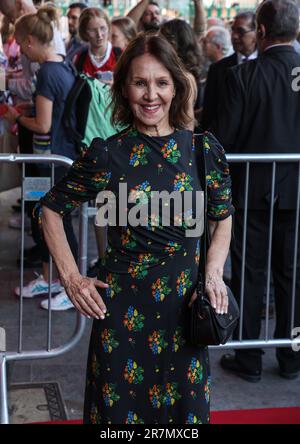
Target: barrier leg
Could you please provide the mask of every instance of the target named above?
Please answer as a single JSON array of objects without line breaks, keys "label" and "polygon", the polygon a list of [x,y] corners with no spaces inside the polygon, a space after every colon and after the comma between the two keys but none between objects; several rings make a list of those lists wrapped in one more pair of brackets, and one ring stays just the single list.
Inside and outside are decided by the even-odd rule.
[{"label": "barrier leg", "polygon": [[7,362],[5,354],[0,354],[0,411],[1,419],[0,423],[3,424],[9,424],[8,403],[7,383],[6,370],[6,364]]}]

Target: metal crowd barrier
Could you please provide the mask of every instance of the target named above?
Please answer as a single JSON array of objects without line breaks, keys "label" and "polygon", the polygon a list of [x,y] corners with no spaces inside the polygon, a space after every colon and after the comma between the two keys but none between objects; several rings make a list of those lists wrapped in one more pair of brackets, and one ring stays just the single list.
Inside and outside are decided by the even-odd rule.
[{"label": "metal crowd barrier", "polygon": [[[228,163],[246,163],[245,188],[245,207],[242,265],[241,305],[240,303],[241,315],[239,337],[239,341],[233,341],[221,346],[209,347],[213,349],[264,348],[291,347],[294,342],[291,334],[291,338],[269,339],[269,317],[270,295],[271,265],[272,237],[274,206],[276,163],[293,162],[298,163],[298,187],[297,194],[296,227],[299,227],[300,189],[300,154],[282,154],[274,155],[262,154],[240,155],[227,154]],[[246,252],[246,243],[247,209],[249,190],[249,171],[251,163],[272,163],[272,192],[270,210],[269,243],[268,253],[267,276],[266,315],[264,339],[256,340],[243,340],[242,333],[244,298],[244,283]],[[85,325],[85,318],[78,313],[76,328],[70,340],[62,346],[51,349],[51,293],[49,293],[48,336],[47,350],[27,351],[22,351],[22,331],[23,299],[21,295],[20,300],[19,323],[19,341],[18,350],[14,352],[1,351],[1,340],[0,344],[0,395],[1,423],[9,423],[8,410],[6,364],[11,361],[47,358],[55,357],[67,352],[79,342],[84,331]],[[24,197],[25,169],[25,163],[37,163],[52,164],[52,174],[50,186],[53,184],[54,170],[54,164],[68,166],[72,165],[72,160],[60,156],[12,155],[0,154],[0,162],[16,162],[22,164],[22,197]],[[80,210],[79,262],[79,268],[81,273],[85,274],[87,267],[88,227],[88,218],[96,214],[96,208],[88,208],[87,204],[83,204]],[[291,324],[291,331],[293,327],[296,292],[297,252],[298,238],[298,229],[295,229],[295,241],[294,264]],[[22,215],[21,266],[20,275],[21,289],[23,286],[24,233],[24,199],[22,199]],[[52,263],[50,258],[50,280],[52,273]]]},{"label": "metal crowd barrier", "polygon": [[[291,347],[295,342],[300,343],[300,337],[294,338],[292,331],[294,327],[300,327],[300,326],[294,326],[295,303],[296,297],[296,285],[297,263],[299,220],[300,196],[300,154],[264,154],[258,153],[256,154],[227,154],[226,156],[229,163],[246,164],[244,210],[243,233],[242,266],[240,301],[240,308],[239,341],[231,341],[224,345],[209,347],[213,349],[231,349],[270,348]],[[264,339],[254,340],[243,340],[242,336],[243,320],[245,272],[246,257],[247,221],[249,186],[249,178],[250,164],[265,163],[272,164],[272,172],[271,195],[270,208],[269,231],[267,270],[266,314]],[[296,213],[295,246],[293,262],[293,276],[292,297],[291,320],[290,330],[291,334],[290,338],[274,339],[269,339],[269,318],[270,296],[271,270],[272,237],[275,197],[275,190],[276,168],[277,163],[298,163],[298,185],[297,190]]]},{"label": "metal crowd barrier", "polygon": [[[74,161],[65,157],[56,155],[29,155],[7,154],[0,154],[0,162],[13,162],[22,164],[22,200],[21,198],[22,215],[20,283],[19,326],[18,350],[14,351],[6,351],[3,339],[0,352],[0,423],[5,424],[9,424],[7,382],[7,362],[16,361],[38,359],[44,359],[56,357],[69,351],[78,344],[84,332],[86,323],[86,318],[77,312],[76,327],[70,339],[65,343],[56,348],[52,348],[52,322],[51,299],[51,287],[49,284],[49,304],[47,328],[47,347],[42,350],[23,351],[23,282],[24,240],[25,200],[39,200],[43,192],[47,191],[54,184],[54,171],[55,165],[70,167]],[[86,275],[87,263],[87,253],[88,213],[88,204],[83,204],[80,209],[79,242],[79,258],[78,263],[80,272]],[[50,180],[43,178],[26,178],[25,173],[25,165],[34,163],[45,164],[51,164],[51,176]],[[52,282],[52,260],[50,256],[49,268],[50,272],[49,282]],[[2,328],[2,338],[5,334]]]}]

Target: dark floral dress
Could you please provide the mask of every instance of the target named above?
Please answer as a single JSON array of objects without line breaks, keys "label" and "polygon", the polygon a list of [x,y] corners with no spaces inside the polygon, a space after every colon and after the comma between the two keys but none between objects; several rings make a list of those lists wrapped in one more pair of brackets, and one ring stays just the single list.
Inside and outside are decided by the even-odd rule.
[{"label": "dark floral dress", "polygon": [[[94,320],[89,352],[84,413],[84,423],[121,424],[197,424],[209,422],[210,382],[208,353],[207,348],[199,348],[189,345],[185,336],[187,305],[195,287],[200,254],[198,237],[185,237],[185,226],[163,226],[160,219],[155,227],[149,219],[145,226],[110,226],[108,230],[108,246],[98,277],[109,284],[109,288],[101,292],[108,311],[105,320]],[[130,130],[106,140],[95,139],[89,149],[74,163],[67,176],[43,198],[42,203],[63,216],[82,202],[95,198],[98,192],[106,189],[114,192],[118,197],[119,183],[127,184],[128,192],[138,193],[142,190],[149,196],[152,191],[192,191],[201,190],[195,156],[194,138],[192,132],[181,129],[166,137],[152,137]],[[216,221],[224,219],[232,214],[230,179],[228,166],[223,149],[211,134],[205,133],[203,137],[207,165],[208,203],[208,217]]]}]

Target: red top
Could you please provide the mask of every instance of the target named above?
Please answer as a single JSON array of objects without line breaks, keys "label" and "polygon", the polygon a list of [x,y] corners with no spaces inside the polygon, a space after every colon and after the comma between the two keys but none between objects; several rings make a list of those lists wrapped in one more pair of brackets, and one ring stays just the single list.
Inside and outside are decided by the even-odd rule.
[{"label": "red top", "polygon": [[[83,67],[82,73],[89,75],[91,77],[96,77],[97,72],[102,72],[109,71],[113,72],[117,63],[116,55],[115,54],[113,50],[112,49],[109,58],[106,63],[102,66],[101,67],[97,67],[93,65],[92,61],[88,52],[87,53]],[[77,61],[80,56],[80,53],[75,57],[74,61],[75,67]]]}]

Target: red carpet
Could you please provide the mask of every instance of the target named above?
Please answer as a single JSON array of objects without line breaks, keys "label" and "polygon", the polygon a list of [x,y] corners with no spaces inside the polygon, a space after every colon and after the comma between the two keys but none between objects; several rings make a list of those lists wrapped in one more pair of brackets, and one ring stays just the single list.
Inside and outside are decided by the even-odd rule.
[{"label": "red carpet", "polygon": [[[211,417],[211,423],[214,424],[300,424],[300,407],[294,407],[290,408],[282,408],[242,410],[216,411],[212,412]],[[54,424],[81,424],[82,420],[72,420],[74,421],[57,422]]]},{"label": "red carpet", "polygon": [[291,408],[274,408],[262,409],[242,410],[238,410],[222,411],[212,412],[211,419],[211,424],[300,424],[300,407],[293,407]]}]

